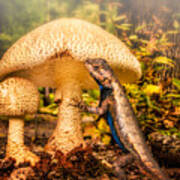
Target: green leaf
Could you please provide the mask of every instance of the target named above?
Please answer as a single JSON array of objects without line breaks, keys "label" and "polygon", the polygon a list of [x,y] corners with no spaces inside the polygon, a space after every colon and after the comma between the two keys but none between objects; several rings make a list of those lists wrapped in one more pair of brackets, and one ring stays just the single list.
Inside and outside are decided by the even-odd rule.
[{"label": "green leaf", "polygon": [[175,98],[180,98],[180,94],[176,94],[170,93],[165,96]]},{"label": "green leaf", "polygon": [[10,35],[3,33],[1,33],[0,36],[0,40],[5,41],[11,41],[12,39]]},{"label": "green leaf", "polygon": [[158,56],[160,57],[156,57],[153,61],[155,63],[164,64],[168,65],[172,67],[174,67],[174,61],[172,59],[162,56]]},{"label": "green leaf", "polygon": [[128,39],[133,40],[138,40],[138,36],[136,35],[132,35],[128,37],[130,38]]},{"label": "green leaf", "polygon": [[135,29],[136,34],[138,31],[140,31],[148,26],[145,24],[143,24],[139,26]]},{"label": "green leaf", "polygon": [[180,80],[175,78],[173,78],[172,82],[174,86],[175,86],[179,89],[177,90],[180,90]]},{"label": "green leaf", "polygon": [[127,16],[125,15],[120,15],[122,16],[118,16],[114,18],[114,21],[121,21],[127,18]]},{"label": "green leaf", "polygon": [[143,90],[145,94],[149,95],[156,94],[160,94],[162,92],[160,86],[155,85],[151,84],[147,84]]},{"label": "green leaf", "polygon": [[149,107],[158,111],[161,112],[161,109],[155,105],[154,105],[149,96],[144,97],[146,98],[147,103]]},{"label": "green leaf", "polygon": [[117,25],[116,23],[116,26],[115,24],[116,28],[126,31],[131,29],[129,28],[133,25],[129,24],[125,24]]},{"label": "green leaf", "polygon": [[174,20],[173,25],[175,29],[179,29],[180,27],[180,25],[178,21],[176,20]]},{"label": "green leaf", "polygon": [[178,34],[180,32],[177,30],[170,30],[165,33],[169,34]]}]

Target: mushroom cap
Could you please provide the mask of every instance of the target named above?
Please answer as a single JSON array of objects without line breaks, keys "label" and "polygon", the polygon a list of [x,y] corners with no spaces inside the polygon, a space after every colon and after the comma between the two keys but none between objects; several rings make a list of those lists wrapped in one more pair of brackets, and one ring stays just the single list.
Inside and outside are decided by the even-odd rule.
[{"label": "mushroom cap", "polygon": [[38,109],[39,103],[39,94],[37,88],[28,80],[16,77],[10,77],[0,83],[0,115],[7,116],[22,116],[26,114],[31,114],[35,113]]},{"label": "mushroom cap", "polygon": [[[57,87],[56,82],[52,81],[54,74],[55,65],[62,68],[62,70],[72,61],[62,62],[61,59],[64,56],[70,56],[74,62],[73,66],[67,68],[67,73],[71,73],[72,70],[77,69],[77,76],[80,80],[82,87],[87,88],[87,84],[81,83],[92,78],[85,76],[86,72],[83,62],[88,58],[102,58],[106,60],[114,70],[116,74],[121,82],[132,82],[141,77],[141,71],[140,64],[133,54],[129,50],[118,38],[99,27],[98,26],[82,20],[73,18],[62,18],[48,23],[41,26],[26,35],[19,40],[11,47],[7,51],[0,62],[0,79],[7,75],[14,72],[20,72],[21,75],[32,80],[39,86],[44,86]],[[88,81],[92,83],[92,80]]]}]

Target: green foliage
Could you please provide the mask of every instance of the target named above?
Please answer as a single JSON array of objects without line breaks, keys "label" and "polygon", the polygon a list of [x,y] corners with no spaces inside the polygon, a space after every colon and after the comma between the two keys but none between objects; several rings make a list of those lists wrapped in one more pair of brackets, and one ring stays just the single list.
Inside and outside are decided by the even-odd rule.
[{"label": "green foliage", "polygon": [[179,129],[175,128],[171,128],[170,130],[159,130],[159,132],[165,135],[172,136],[172,135],[177,137],[180,138],[180,133]]},{"label": "green foliage", "polygon": [[44,2],[44,0],[40,0],[38,1],[34,0],[30,1],[24,1],[23,4],[21,0],[11,1],[12,0],[9,0],[5,1],[0,1],[0,7],[2,8],[2,12],[5,11],[1,16],[0,21],[0,25],[1,29],[0,34],[0,50],[1,54],[11,45],[18,39],[29,31],[33,29],[39,25],[44,23],[45,21],[45,16],[46,12],[42,5]]},{"label": "green foliage", "polygon": [[65,1],[61,0],[60,1],[54,0],[35,0],[27,1],[16,0],[14,1],[8,0],[4,1],[0,1],[0,56],[18,39],[28,32],[42,24],[43,24],[51,20],[61,17],[65,17],[72,16],[72,12],[74,8],[78,5],[77,0],[69,0]]},{"label": "green foliage", "polygon": [[49,101],[49,105],[45,106],[44,104],[44,100],[42,100],[46,97],[45,96],[42,92],[43,89],[41,88],[39,88],[40,93],[41,91],[40,98],[40,105],[39,112],[42,113],[48,114],[57,115],[58,111],[58,106],[55,102],[54,104],[54,95],[53,93],[49,93],[48,97]]},{"label": "green foliage", "polygon": [[100,94],[101,93],[97,90],[88,90],[87,93],[83,93],[82,98],[83,96],[83,100],[87,105],[96,104],[97,104],[97,99],[99,98]]},{"label": "green foliage", "polygon": [[83,3],[79,5],[75,10],[73,14],[75,17],[83,19],[96,24],[100,24],[100,13],[101,13],[99,5],[95,3],[85,0],[86,1],[81,2]]},{"label": "green foliage", "polygon": [[162,64],[169,65],[167,66],[174,67],[174,61],[172,59],[165,57],[160,56],[156,57],[153,61],[153,63],[157,63],[161,65]]},{"label": "green foliage", "polygon": [[172,81],[173,85],[175,85],[178,89],[180,92],[180,80],[175,78],[174,77]]}]

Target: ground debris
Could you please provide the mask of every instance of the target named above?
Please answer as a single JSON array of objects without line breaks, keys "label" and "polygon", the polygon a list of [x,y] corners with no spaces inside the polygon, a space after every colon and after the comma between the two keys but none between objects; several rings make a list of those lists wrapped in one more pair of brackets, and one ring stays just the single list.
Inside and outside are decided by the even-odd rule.
[{"label": "ground debris", "polygon": [[92,155],[92,148],[90,147],[85,148],[79,147],[73,150],[66,155],[64,155],[61,151],[57,151],[54,158],[52,160],[49,154],[43,153],[41,153],[41,158],[40,162],[37,163],[33,169],[35,173],[35,175],[31,176],[28,177],[28,180],[41,180],[45,179],[49,180],[54,179],[52,180],[60,179],[64,180],[69,179],[73,179],[71,180],[78,179],[85,179],[92,178],[94,179],[98,177],[105,176],[105,174],[111,175],[110,174],[111,170],[106,167],[97,159]]},{"label": "ground debris", "polygon": [[[38,155],[41,159],[34,168],[30,167],[33,173],[28,173],[27,180],[66,180],[117,180],[116,175],[120,176],[125,174],[127,180],[149,180],[149,178],[141,172],[136,161],[130,162],[125,161],[125,165],[118,169],[118,163],[123,164],[123,157],[128,153],[123,153],[121,149],[116,145],[103,145],[102,143],[98,144],[94,142],[93,146],[93,141],[89,141],[90,146],[85,149],[81,147],[76,148],[69,153],[65,156],[61,151],[57,151],[55,156],[53,158],[48,154],[43,152],[44,147],[49,137],[52,133],[55,127],[55,124],[44,121],[39,121],[39,127],[37,133],[37,138],[32,138],[35,134],[35,123],[31,121],[25,126],[25,144],[30,147],[31,151]],[[15,161],[12,159],[0,160],[0,180],[7,180],[12,172],[18,172],[20,173],[29,167],[28,163],[21,164],[19,167],[15,167]],[[158,149],[157,146],[153,146],[153,153],[157,150],[158,154],[155,157],[159,160],[160,164],[168,174],[171,180],[180,180],[180,168],[177,164],[171,165],[165,162],[163,154],[165,154],[164,151]],[[0,159],[5,158],[5,153],[7,138],[5,137],[0,137]],[[0,121],[0,127],[6,127],[1,129],[6,136],[7,133],[7,125],[6,121]],[[117,174],[116,168],[119,170]]]},{"label": "ground debris", "polygon": [[11,158],[7,159],[0,160],[0,180],[4,180],[7,179],[7,176],[8,178],[14,169],[15,167],[15,160]]}]

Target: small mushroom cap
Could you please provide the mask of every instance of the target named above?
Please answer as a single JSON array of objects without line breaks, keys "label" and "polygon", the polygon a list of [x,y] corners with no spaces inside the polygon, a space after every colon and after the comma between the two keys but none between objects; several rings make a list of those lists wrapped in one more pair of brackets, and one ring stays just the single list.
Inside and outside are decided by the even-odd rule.
[{"label": "small mushroom cap", "polygon": [[[69,74],[75,67],[77,70],[76,74],[83,88],[88,88],[87,84],[81,83],[87,81],[90,77],[87,77],[85,72],[86,70],[82,63],[88,58],[104,58],[111,65],[121,82],[132,82],[141,77],[141,71],[140,64],[133,54],[129,50],[118,38],[95,25],[79,19],[71,18],[60,18],[62,19],[55,20],[39,27],[26,35],[16,42],[4,55],[0,63],[0,78],[14,72],[20,72],[21,75],[32,80],[39,86],[46,86],[55,87],[57,86],[56,82],[52,80],[55,70],[55,65],[63,69],[70,61],[64,62],[60,60],[64,56],[70,56],[74,62],[78,62],[67,68],[66,68]],[[58,56],[59,60],[55,60]]]},{"label": "small mushroom cap", "polygon": [[22,116],[26,114],[30,114],[34,113],[38,110],[39,102],[39,94],[37,88],[28,80],[16,77],[10,77],[12,78],[7,78],[7,79],[0,83],[0,115],[7,116]]}]

